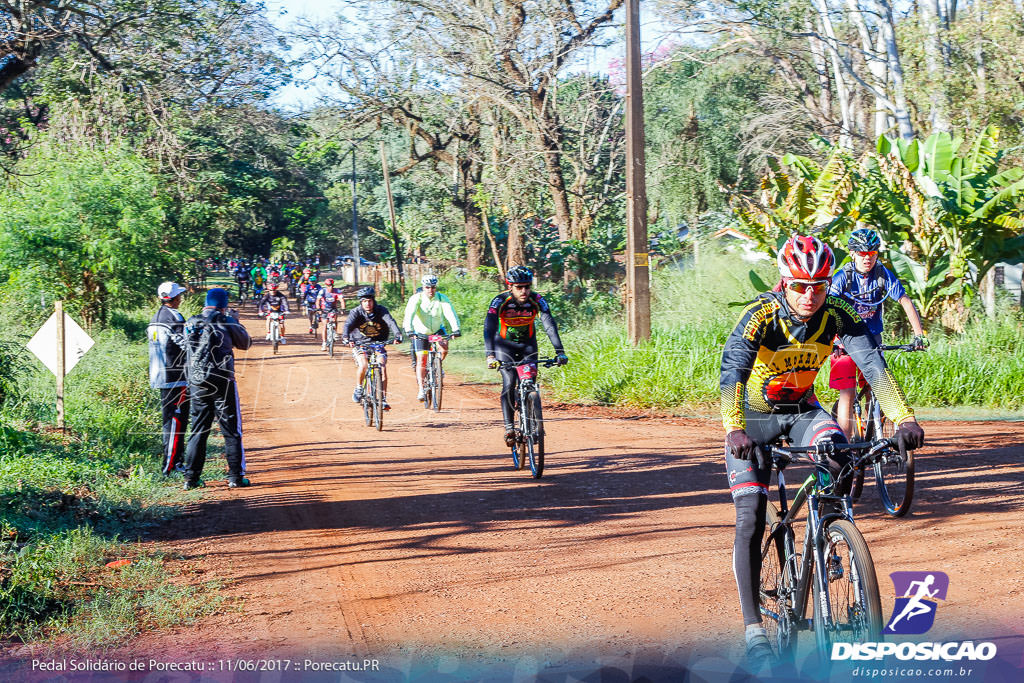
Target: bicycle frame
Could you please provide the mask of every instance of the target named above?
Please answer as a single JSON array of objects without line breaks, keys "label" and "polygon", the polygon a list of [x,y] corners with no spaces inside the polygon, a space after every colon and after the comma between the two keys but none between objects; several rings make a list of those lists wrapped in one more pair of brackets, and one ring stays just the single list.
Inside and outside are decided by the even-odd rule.
[{"label": "bicycle frame", "polygon": [[[812,579],[817,585],[817,593],[821,598],[818,608],[826,629],[831,629],[835,622],[827,595],[827,578],[824,552],[826,541],[825,528],[835,520],[844,519],[854,524],[851,495],[837,493],[841,481],[852,476],[858,467],[870,462],[893,444],[885,439],[872,442],[835,445],[830,442],[818,446],[802,447],[769,446],[773,464],[777,472],[780,522],[770,532],[761,554],[776,551],[777,539],[781,537],[785,557],[780,559],[780,566],[793,580],[792,610],[795,630],[808,630],[811,624],[806,615],[810,597],[814,594],[810,589]],[[785,468],[793,460],[811,463],[815,469],[799,487],[790,506],[786,493]],[[834,479],[823,457],[838,451],[867,451],[862,455],[856,456],[841,470],[838,477]],[[795,551],[794,525],[797,516],[805,503],[808,507],[802,550],[798,555]],[[819,502],[830,501],[841,504],[841,512],[833,511],[821,514]],[[779,622],[779,616],[761,604],[761,612]],[[820,457],[816,460],[809,456],[812,452]]]}]

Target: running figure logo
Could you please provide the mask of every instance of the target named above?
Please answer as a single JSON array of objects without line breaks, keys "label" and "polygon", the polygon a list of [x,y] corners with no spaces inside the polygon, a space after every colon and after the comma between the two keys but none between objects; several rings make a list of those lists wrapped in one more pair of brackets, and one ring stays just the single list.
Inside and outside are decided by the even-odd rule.
[{"label": "running figure logo", "polygon": [[949,577],[943,572],[902,571],[890,573],[895,588],[896,598],[892,615],[883,632],[887,634],[923,634],[933,626],[938,600],[946,600],[949,583]]}]

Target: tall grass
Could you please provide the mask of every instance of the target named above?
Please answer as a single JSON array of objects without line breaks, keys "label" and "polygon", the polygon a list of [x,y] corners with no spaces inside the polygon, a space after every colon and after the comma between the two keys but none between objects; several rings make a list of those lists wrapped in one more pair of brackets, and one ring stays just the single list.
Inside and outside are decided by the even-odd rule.
[{"label": "tall grass", "polygon": [[[719,371],[723,344],[741,314],[740,305],[758,293],[748,278],[749,265],[725,254],[707,259],[699,268],[656,272],[652,286],[652,338],[636,348],[629,343],[620,317],[612,317],[588,327],[575,328],[564,337],[572,362],[562,370],[545,375],[556,397],[565,401],[647,408],[666,408],[704,412],[717,412]],[[1019,311],[1004,310],[996,319],[976,316],[963,335],[933,335],[930,349],[924,353],[889,353],[888,361],[912,405],[924,407],[964,406],[1016,410],[1024,409],[1024,396],[1019,389],[1024,383],[1024,319]],[[815,390],[822,401],[834,400],[836,393],[828,388],[828,363],[819,374]],[[772,282],[772,271],[768,266],[758,267],[763,281]],[[896,305],[886,315],[892,320],[904,314]],[[887,343],[906,341],[889,337]]]}]

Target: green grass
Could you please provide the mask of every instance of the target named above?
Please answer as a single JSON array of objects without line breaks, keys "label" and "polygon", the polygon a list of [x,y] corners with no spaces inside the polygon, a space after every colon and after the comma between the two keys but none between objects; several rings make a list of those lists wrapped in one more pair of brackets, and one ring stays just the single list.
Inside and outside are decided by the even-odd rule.
[{"label": "green grass", "polygon": [[[551,302],[571,362],[564,368],[541,373],[554,399],[568,402],[648,408],[691,414],[718,414],[720,352],[741,311],[741,304],[753,298],[758,291],[747,276],[751,266],[730,255],[708,255],[698,268],[654,271],[652,286],[652,339],[634,348],[626,338],[623,312],[605,295],[590,298],[581,305],[572,305],[555,284],[548,283],[546,295]],[[940,416],[947,407],[983,416],[1020,415],[1024,410],[1024,352],[1024,318],[1019,311],[1005,309],[994,320],[975,315],[965,334],[933,336],[927,353],[888,353],[891,368],[913,405]],[[450,371],[463,374],[471,381],[498,382],[498,377],[483,369],[482,324],[488,301],[501,289],[492,283],[443,278],[441,285],[460,313],[468,343],[461,340],[446,363]],[[828,364],[820,371],[815,389],[822,402],[834,401],[836,393],[828,388]],[[774,281],[770,264],[757,264],[756,269],[765,283]],[[897,305],[886,316],[896,321],[903,313]],[[551,349],[541,332],[541,352],[546,355]]]},{"label": "green grass", "polygon": [[[118,311],[110,329],[92,333],[96,344],[67,377],[65,405],[69,432],[66,436],[50,429],[55,416],[55,384],[53,376],[34,359],[23,355],[18,365],[16,389],[0,408],[0,641],[58,639],[82,648],[114,645],[148,628],[184,623],[217,609],[220,602],[216,583],[190,585],[181,578],[176,559],[149,550],[127,540],[178,513],[180,500],[195,497],[180,491],[180,480],[161,476],[158,392],[149,388],[145,343],[128,337],[143,329],[153,310]],[[3,337],[23,341],[29,334],[10,320],[3,320]],[[131,565],[109,570],[107,561],[131,557]]]}]

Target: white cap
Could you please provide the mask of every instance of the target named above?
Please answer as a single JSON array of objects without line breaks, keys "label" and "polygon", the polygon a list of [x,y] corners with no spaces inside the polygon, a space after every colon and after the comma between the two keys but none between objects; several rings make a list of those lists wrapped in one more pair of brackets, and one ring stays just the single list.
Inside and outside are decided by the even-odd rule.
[{"label": "white cap", "polygon": [[185,288],[172,281],[167,281],[160,284],[158,288],[158,295],[163,300],[169,300],[187,291]]}]

